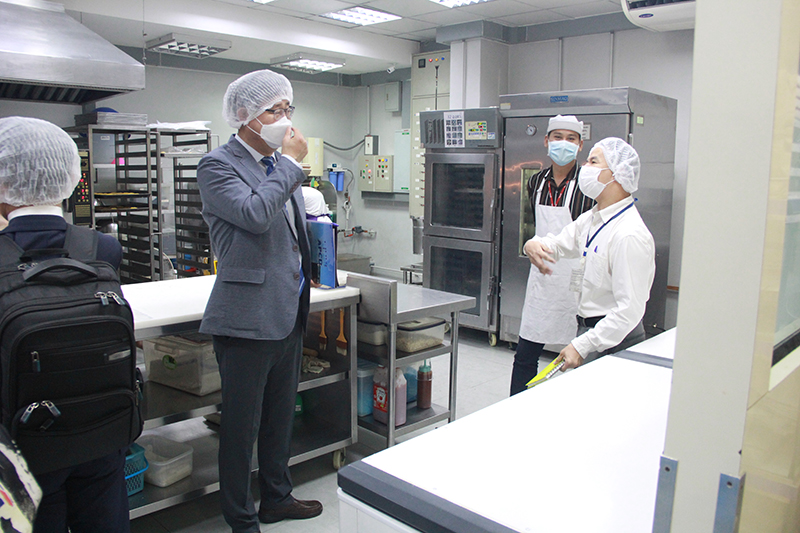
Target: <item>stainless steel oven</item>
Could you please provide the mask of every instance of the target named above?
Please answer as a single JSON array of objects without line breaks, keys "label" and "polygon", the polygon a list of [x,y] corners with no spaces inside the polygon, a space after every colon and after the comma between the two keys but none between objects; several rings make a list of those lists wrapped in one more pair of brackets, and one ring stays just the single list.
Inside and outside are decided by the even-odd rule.
[{"label": "stainless steel oven", "polygon": [[495,230],[496,214],[494,207],[498,185],[498,154],[492,151],[484,153],[436,153],[426,154],[426,183],[429,187],[430,193],[426,191],[426,197],[424,223],[424,234],[434,236],[486,241],[491,240]]},{"label": "stainless steel oven", "polygon": [[462,323],[472,328],[486,330],[495,341],[498,323],[498,286],[501,201],[500,186],[500,171],[502,164],[502,121],[497,108],[433,111],[420,113],[421,140],[425,147],[425,212],[423,230],[423,284],[427,287],[475,297],[478,303],[475,308],[462,313]]},{"label": "stainless steel oven", "polygon": [[497,287],[496,279],[498,255],[493,242],[471,241],[438,237],[423,236],[424,259],[424,285],[429,288],[476,298],[476,305],[472,308],[463,310],[460,315],[460,324],[468,327],[490,331],[496,327],[497,303],[496,293]]}]

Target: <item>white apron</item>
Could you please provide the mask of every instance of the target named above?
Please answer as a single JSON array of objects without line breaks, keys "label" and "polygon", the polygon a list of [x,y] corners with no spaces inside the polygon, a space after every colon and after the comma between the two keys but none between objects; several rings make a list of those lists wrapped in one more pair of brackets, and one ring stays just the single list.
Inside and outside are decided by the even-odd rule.
[{"label": "white apron", "polygon": [[[541,274],[538,269],[531,264],[522,313],[519,336],[531,342],[566,345],[575,338],[577,330],[576,316],[578,307],[578,294],[569,290],[571,271],[579,266],[579,259],[562,259],[550,265],[553,271],[550,275]],[[540,196],[546,182],[543,182],[536,193],[535,200],[536,235],[542,237],[550,233],[559,234],[564,227],[572,222],[568,199],[565,206],[559,207],[540,205]],[[565,193],[567,199],[571,198],[578,181],[577,176],[568,184]]]}]

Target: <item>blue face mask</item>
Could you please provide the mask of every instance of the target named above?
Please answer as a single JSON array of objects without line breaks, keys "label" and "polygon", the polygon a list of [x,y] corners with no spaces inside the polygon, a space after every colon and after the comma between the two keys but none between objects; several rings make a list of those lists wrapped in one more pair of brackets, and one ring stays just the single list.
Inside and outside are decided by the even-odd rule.
[{"label": "blue face mask", "polygon": [[575,160],[579,149],[579,146],[571,142],[563,140],[548,141],[548,155],[555,164],[560,166],[564,166]]}]

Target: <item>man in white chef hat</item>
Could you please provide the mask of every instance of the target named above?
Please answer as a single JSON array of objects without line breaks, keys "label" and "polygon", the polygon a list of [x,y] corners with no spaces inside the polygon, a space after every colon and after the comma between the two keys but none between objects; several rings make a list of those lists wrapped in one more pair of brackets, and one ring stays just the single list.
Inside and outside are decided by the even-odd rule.
[{"label": "man in white chef hat", "polygon": [[633,147],[620,138],[606,138],[595,144],[580,172],[579,185],[585,195],[596,200],[596,206],[563,229],[560,233],[534,237],[525,244],[524,250],[533,265],[543,274],[550,275],[555,265],[565,258],[577,258],[580,264],[572,271],[570,289],[579,295],[577,336],[561,351],[556,361],[563,361],[562,370],[574,368],[603,355],[617,352],[644,340],[645,336],[642,320],[655,273],[655,246],[653,237],[638,213],[632,193],[638,189],[640,170],[639,156]]},{"label": "man in white chef hat", "polygon": [[[562,346],[571,341],[576,331],[577,295],[569,290],[569,277],[578,260],[564,260],[554,267],[551,275],[543,275],[532,264],[529,272],[517,346],[511,378],[510,394],[514,395],[524,390],[526,385],[537,373],[538,362],[546,344]],[[578,186],[579,167],[577,163],[577,157],[583,146],[582,133],[584,124],[572,115],[557,115],[549,120],[547,134],[543,141],[553,164],[532,176],[528,183],[528,189],[536,235],[542,237],[550,233],[558,234],[562,229],[594,205],[594,200],[584,195]]]}]

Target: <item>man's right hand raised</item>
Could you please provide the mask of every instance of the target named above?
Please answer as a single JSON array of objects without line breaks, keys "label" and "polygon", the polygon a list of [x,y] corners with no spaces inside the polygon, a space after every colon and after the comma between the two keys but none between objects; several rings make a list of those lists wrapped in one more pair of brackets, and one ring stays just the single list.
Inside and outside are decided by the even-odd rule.
[{"label": "man's right hand raised", "polygon": [[288,127],[285,135],[283,139],[281,153],[290,156],[299,163],[304,159],[308,152],[308,148],[307,141],[299,130],[293,127]]}]

